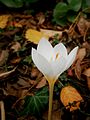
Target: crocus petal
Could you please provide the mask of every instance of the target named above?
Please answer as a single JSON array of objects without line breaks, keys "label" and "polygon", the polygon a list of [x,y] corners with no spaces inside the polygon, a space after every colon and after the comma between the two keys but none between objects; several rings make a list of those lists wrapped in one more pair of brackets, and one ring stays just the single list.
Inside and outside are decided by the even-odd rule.
[{"label": "crocus petal", "polygon": [[65,70],[66,70],[71,66],[75,59],[77,53],[78,47],[75,47],[69,54],[67,58],[67,62]]},{"label": "crocus petal", "polygon": [[32,49],[32,53],[31,53],[32,55],[32,59],[37,68],[45,75],[43,76],[53,77],[54,74],[52,68],[50,64],[46,59],[47,58],[45,58],[41,55],[33,48]]},{"label": "crocus petal", "polygon": [[60,57],[62,56],[67,57],[67,50],[65,46],[61,43],[57,44],[54,48],[54,50],[55,54],[59,53]]},{"label": "crocus petal", "polygon": [[42,38],[39,42],[37,49],[38,53],[45,57],[48,61],[52,58],[53,54],[53,48],[49,41],[45,38]]},{"label": "crocus petal", "polygon": [[63,69],[65,69],[66,64],[66,60],[63,56],[59,59],[55,59],[57,60],[51,62],[52,68],[53,68],[54,76],[56,76],[57,77],[56,80],[58,77],[63,71]]}]

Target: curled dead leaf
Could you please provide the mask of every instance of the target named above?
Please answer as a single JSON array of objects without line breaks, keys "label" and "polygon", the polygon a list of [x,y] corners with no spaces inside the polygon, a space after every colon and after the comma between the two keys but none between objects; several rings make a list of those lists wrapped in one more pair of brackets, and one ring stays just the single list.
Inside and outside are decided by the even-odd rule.
[{"label": "curled dead leaf", "polygon": [[[84,100],[83,99],[76,89],[71,86],[67,86],[63,88],[62,89],[60,95],[60,99],[63,104],[66,108],[67,110],[69,107],[70,111],[73,111],[79,109],[80,101]],[[75,104],[74,105],[74,103],[75,103]]]}]

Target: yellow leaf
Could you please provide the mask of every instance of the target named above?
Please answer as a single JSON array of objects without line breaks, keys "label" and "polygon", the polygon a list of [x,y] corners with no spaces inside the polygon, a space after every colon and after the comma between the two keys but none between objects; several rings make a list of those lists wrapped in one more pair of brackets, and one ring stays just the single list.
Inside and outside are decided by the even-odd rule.
[{"label": "yellow leaf", "polygon": [[[78,91],[74,88],[72,86],[66,86],[66,87],[62,88],[61,93],[60,93],[60,99],[63,104],[66,107],[67,110],[69,107],[70,111],[73,111],[79,109],[80,101],[82,101],[83,99],[80,94],[78,93]],[[74,104],[75,101],[76,103]],[[69,105],[69,104],[71,104]],[[70,106],[70,105],[72,105]]]},{"label": "yellow leaf", "polygon": [[38,43],[42,37],[48,38],[46,37],[48,36],[42,35],[44,34],[36,30],[30,29],[29,28],[26,32],[25,37],[27,40],[32,42],[36,44],[38,44]]},{"label": "yellow leaf", "polygon": [[11,15],[1,15],[0,18],[0,28],[4,29],[6,27],[8,20],[10,16]]}]

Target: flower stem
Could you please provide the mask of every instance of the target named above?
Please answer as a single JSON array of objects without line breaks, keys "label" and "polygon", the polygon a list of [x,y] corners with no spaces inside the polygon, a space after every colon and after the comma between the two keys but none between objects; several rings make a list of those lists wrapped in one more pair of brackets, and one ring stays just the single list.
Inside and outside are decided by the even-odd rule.
[{"label": "flower stem", "polygon": [[51,120],[52,107],[53,95],[54,83],[55,82],[49,82],[49,107],[48,116],[48,120]]}]

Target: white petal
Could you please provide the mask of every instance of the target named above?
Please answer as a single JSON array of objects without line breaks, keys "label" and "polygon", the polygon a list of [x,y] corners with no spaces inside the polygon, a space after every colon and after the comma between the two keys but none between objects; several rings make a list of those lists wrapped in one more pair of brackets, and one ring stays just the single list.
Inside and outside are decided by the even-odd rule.
[{"label": "white petal", "polygon": [[54,74],[51,66],[49,62],[41,55],[33,48],[32,49],[32,54],[31,52],[32,56],[32,59],[37,68],[46,76],[51,77],[53,77]]},{"label": "white petal", "polygon": [[61,43],[57,44],[54,48],[54,50],[55,54],[59,53],[60,57],[62,56],[67,57],[67,50],[65,46]]},{"label": "white petal", "polygon": [[71,66],[75,59],[78,49],[78,47],[75,47],[69,54],[67,58],[67,62],[65,70],[66,70]]},{"label": "white petal", "polygon": [[53,48],[49,41],[45,38],[42,38],[39,42],[37,49],[38,53],[45,57],[48,61],[52,58],[54,51],[53,53]]},{"label": "white petal", "polygon": [[57,77],[62,73],[65,68],[66,64],[66,59],[62,56],[61,58],[57,59],[56,60],[51,62],[54,74],[54,76],[58,76]]}]

